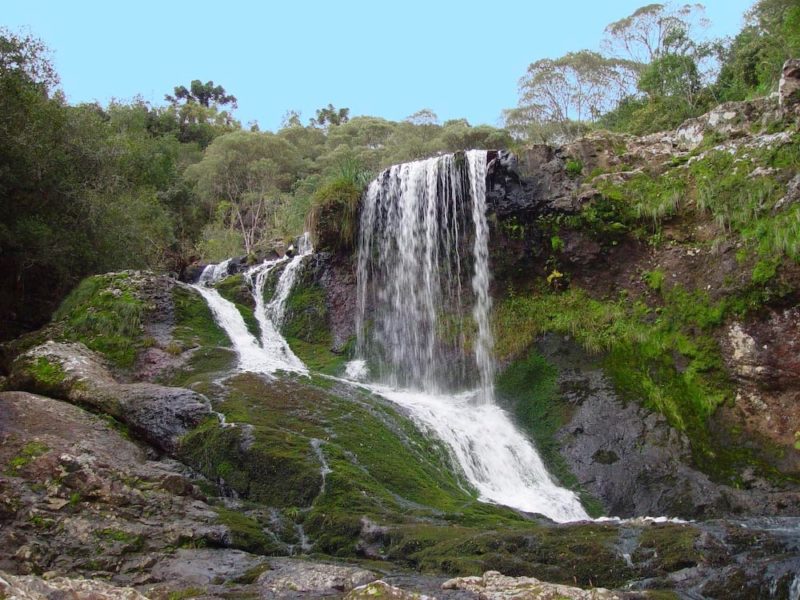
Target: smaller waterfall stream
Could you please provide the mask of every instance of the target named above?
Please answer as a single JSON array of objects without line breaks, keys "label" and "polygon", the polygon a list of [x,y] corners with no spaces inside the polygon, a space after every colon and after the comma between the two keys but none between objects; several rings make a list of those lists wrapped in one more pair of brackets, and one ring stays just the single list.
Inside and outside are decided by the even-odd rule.
[{"label": "smaller waterfall stream", "polygon": [[[210,265],[205,268],[194,288],[203,296],[218,323],[228,335],[239,358],[238,365],[239,370],[271,375],[279,371],[307,374],[309,370],[293,352],[279,330],[284,317],[286,301],[294,283],[298,269],[304,257],[312,251],[308,234],[304,234],[298,246],[298,252],[293,258],[285,257],[266,261],[249,269],[245,274],[250,281],[255,304],[254,314],[259,325],[260,335],[258,339],[251,333],[235,304],[222,297],[217,290],[210,286],[228,274],[228,261],[215,265]],[[272,300],[267,304],[264,299],[264,288],[271,272],[279,266],[286,264],[285,268],[278,279]]]}]

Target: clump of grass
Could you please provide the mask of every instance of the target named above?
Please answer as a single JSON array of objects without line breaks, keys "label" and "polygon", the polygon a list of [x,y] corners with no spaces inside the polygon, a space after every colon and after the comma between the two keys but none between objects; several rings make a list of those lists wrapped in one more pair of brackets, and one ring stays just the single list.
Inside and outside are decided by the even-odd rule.
[{"label": "clump of grass", "polygon": [[362,193],[371,178],[371,173],[362,167],[360,163],[353,159],[346,159],[339,164],[338,172],[320,187],[313,195],[311,207],[306,219],[306,230],[312,232],[315,246],[319,249],[331,249],[339,251],[347,251],[355,248],[358,225],[358,208]]}]

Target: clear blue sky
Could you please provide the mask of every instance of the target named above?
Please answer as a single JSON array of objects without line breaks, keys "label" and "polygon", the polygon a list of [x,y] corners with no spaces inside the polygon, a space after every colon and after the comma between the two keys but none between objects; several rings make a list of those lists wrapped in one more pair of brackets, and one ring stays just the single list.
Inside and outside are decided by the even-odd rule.
[{"label": "clear blue sky", "polygon": [[[475,2],[471,0],[331,1],[297,0],[227,1],[1,0],[0,24],[13,30],[26,27],[52,49],[61,84],[70,102],[128,100],[138,94],[157,103],[178,84],[187,84],[193,79],[214,80],[240,99],[236,117],[245,124],[256,120],[263,129],[276,129],[288,109],[301,110],[304,122],[327,103],[351,108],[351,115],[369,114],[399,120],[422,108],[432,108],[442,120],[465,117],[473,124],[497,124],[501,110],[516,105],[518,80],[532,61],[584,48],[597,49],[606,24],[629,14],[649,0],[506,0],[502,2]],[[705,3],[713,36],[733,35],[742,27],[742,15],[754,0],[709,0]]]}]

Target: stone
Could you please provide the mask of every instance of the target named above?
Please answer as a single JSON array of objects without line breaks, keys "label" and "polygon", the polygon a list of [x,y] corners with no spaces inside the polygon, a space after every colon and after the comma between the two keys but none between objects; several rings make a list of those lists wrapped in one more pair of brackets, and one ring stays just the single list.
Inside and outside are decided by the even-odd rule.
[{"label": "stone", "polygon": [[379,598],[389,600],[434,600],[431,596],[405,590],[389,584],[381,580],[378,580],[356,588],[349,592],[344,598],[344,600],[369,600],[373,598]]},{"label": "stone", "polygon": [[7,598],[11,600],[52,600],[59,598],[74,600],[146,600],[148,599],[131,587],[118,587],[101,580],[68,578],[64,577],[53,577],[46,580],[37,576],[14,576],[0,571],[0,597]]},{"label": "stone", "polygon": [[780,106],[783,111],[791,111],[800,101],[800,59],[788,59],[783,65],[781,77],[779,85],[779,102]]},{"label": "stone", "polygon": [[[88,405],[128,425],[149,443],[168,453],[176,452],[180,437],[197,425],[211,413],[210,403],[204,396],[191,390],[148,383],[117,383],[101,357],[80,343],[58,343],[49,341],[22,354],[13,362],[10,380],[15,389],[44,393],[78,404]],[[40,368],[43,360],[50,371],[43,375]]]},{"label": "stone", "polygon": [[595,588],[588,590],[564,585],[547,583],[532,577],[513,577],[505,576],[496,571],[486,571],[481,578],[476,576],[454,578],[445,582],[441,587],[446,590],[466,590],[474,593],[483,600],[621,600],[631,596],[615,592],[602,588]]},{"label": "stone", "polygon": [[358,567],[300,560],[284,559],[275,559],[270,561],[271,570],[267,571],[260,576],[257,583],[262,598],[290,597],[294,594],[301,594],[295,597],[307,597],[313,594],[329,594],[335,592],[347,592],[378,579],[376,574]]}]

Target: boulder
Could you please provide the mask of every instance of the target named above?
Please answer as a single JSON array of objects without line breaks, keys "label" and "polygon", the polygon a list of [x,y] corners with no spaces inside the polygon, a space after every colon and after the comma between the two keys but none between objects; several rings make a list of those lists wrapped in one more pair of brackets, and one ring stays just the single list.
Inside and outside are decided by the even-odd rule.
[{"label": "boulder", "polygon": [[379,598],[387,600],[435,600],[432,597],[412,591],[404,590],[400,588],[389,584],[381,580],[378,580],[358,587],[349,592],[344,598],[344,600],[370,600],[374,598]]},{"label": "boulder", "polygon": [[474,593],[483,600],[621,600],[632,597],[642,597],[637,594],[628,594],[615,592],[602,588],[595,588],[588,590],[570,586],[547,583],[532,577],[513,577],[505,576],[496,571],[486,571],[483,576],[460,577],[448,580],[441,586],[446,590],[466,590]]},{"label": "boulder", "polygon": [[147,600],[147,598],[131,587],[117,587],[105,581],[94,579],[82,579],[62,577],[54,577],[46,580],[37,576],[18,576],[10,575],[0,571],[0,597],[18,600],[52,600],[56,598],[63,598],[73,600]]},{"label": "boulder", "polygon": [[58,343],[49,341],[24,353],[13,362],[10,378],[11,388],[50,395],[76,404],[89,406],[126,424],[148,442],[166,453],[175,453],[180,438],[212,413],[207,397],[190,390],[147,383],[135,383],[121,384],[116,382],[100,356],[80,343]]},{"label": "boulder", "polygon": [[275,598],[288,597],[305,598],[332,594],[338,592],[347,592],[378,579],[377,575],[359,567],[289,559],[276,559],[270,561],[271,569],[260,576],[257,582],[261,598]]},{"label": "boulder", "polygon": [[785,112],[792,111],[800,102],[800,59],[789,59],[783,65],[781,77],[779,85],[779,101],[781,109]]}]

